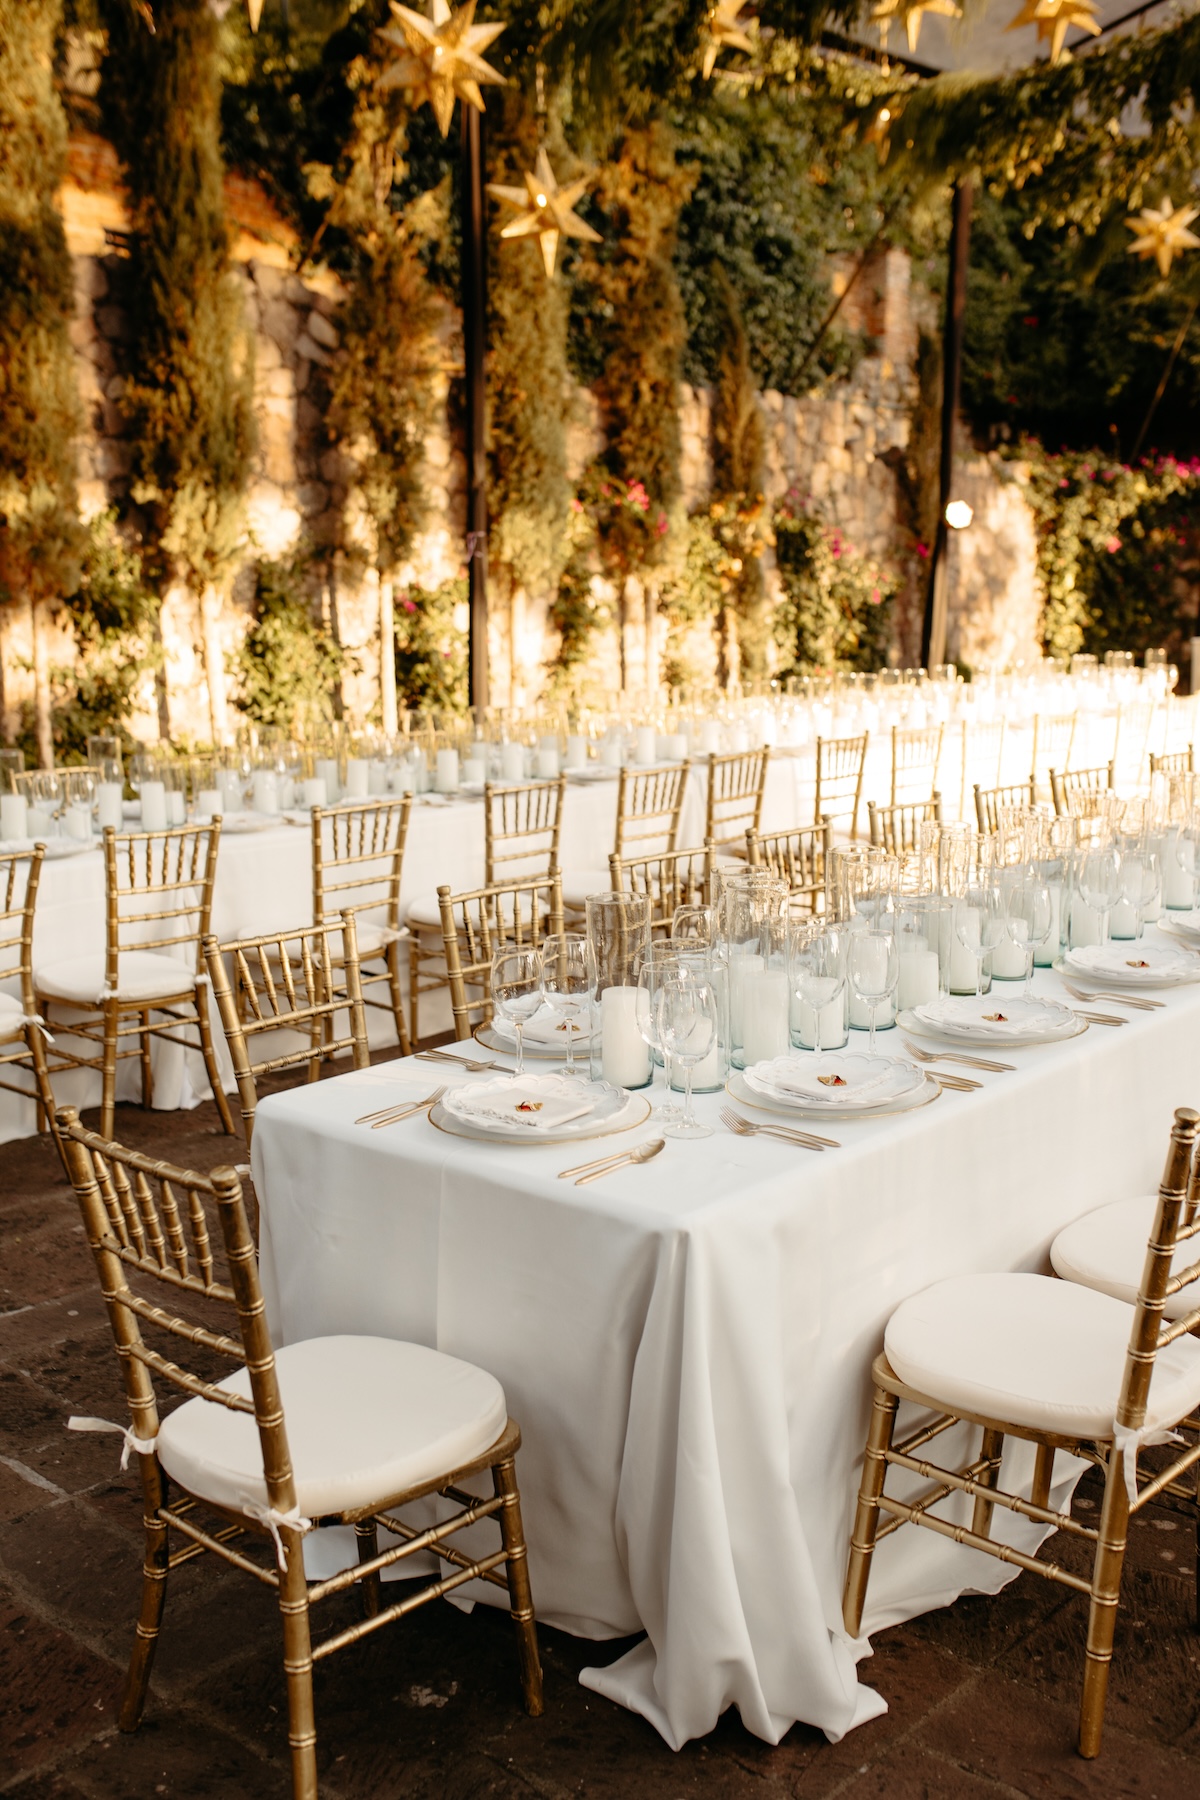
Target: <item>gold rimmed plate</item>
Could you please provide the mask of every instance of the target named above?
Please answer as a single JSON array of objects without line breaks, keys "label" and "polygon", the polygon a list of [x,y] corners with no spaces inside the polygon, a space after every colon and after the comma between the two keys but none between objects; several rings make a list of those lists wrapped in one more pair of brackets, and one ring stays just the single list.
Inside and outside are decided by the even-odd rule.
[{"label": "gold rimmed plate", "polygon": [[788,1103],[755,1093],[741,1078],[741,1071],[734,1070],[728,1078],[724,1091],[741,1105],[779,1117],[788,1118],[823,1119],[830,1123],[846,1124],[868,1119],[895,1116],[923,1107],[940,1097],[942,1088],[935,1078],[926,1071],[923,1083],[911,1092],[897,1096],[876,1106],[857,1109]]},{"label": "gold rimmed plate", "polygon": [[1087,1020],[1076,1013],[1074,1023],[1069,1029],[1058,1032],[1029,1032],[1002,1036],[983,1032],[945,1032],[918,1018],[915,1011],[906,1009],[898,1015],[897,1023],[905,1031],[924,1044],[932,1044],[944,1048],[977,1049],[996,1053],[1007,1050],[1070,1042],[1088,1029]]},{"label": "gold rimmed plate", "polygon": [[521,1148],[582,1142],[591,1139],[622,1134],[643,1125],[651,1113],[650,1101],[640,1094],[629,1094],[626,1106],[606,1119],[581,1122],[581,1129],[546,1132],[529,1131],[523,1138],[509,1133],[494,1132],[448,1115],[439,1103],[430,1109],[428,1116],[431,1124],[445,1134],[491,1145]]},{"label": "gold rimmed plate", "polygon": [[[480,1045],[491,1051],[511,1057],[516,1057],[516,1038],[509,1040],[495,1030],[492,1022],[476,1024],[471,1035]],[[526,1061],[543,1061],[564,1062],[567,1054],[566,1044],[552,1046],[537,1043],[526,1037],[524,1041],[523,1052]],[[587,1039],[576,1036],[575,1057],[577,1067],[587,1062],[589,1051]]]}]

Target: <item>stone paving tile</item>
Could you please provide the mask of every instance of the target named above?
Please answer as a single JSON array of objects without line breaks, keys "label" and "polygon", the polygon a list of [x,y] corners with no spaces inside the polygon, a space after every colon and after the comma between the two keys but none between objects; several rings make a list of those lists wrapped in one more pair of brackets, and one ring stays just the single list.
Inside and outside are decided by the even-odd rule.
[{"label": "stone paving tile", "polygon": [[0,1589],[0,1690],[5,1695],[0,1710],[0,1771],[12,1772],[34,1767],[76,1740],[90,1738],[105,1724],[119,1693],[120,1676],[115,1668],[88,1652],[67,1634],[49,1627],[11,1594]]}]

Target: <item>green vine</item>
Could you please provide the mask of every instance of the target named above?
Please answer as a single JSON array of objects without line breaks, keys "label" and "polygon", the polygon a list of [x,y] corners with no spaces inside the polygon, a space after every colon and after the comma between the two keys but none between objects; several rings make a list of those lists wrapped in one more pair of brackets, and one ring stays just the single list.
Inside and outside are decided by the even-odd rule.
[{"label": "green vine", "polygon": [[280,728],[290,736],[305,739],[335,718],[335,691],[350,663],[349,655],[314,617],[312,607],[303,590],[300,571],[296,566],[261,561],[255,568],[254,617],[233,662],[238,679],[237,704],[245,715],[263,725]]},{"label": "green vine", "polygon": [[898,584],[896,577],[854,548],[838,528],[827,525],[809,509],[797,490],[792,488],[776,507],[773,522],[775,550],[781,593],[774,620],[774,636],[780,652],[781,674],[831,673],[838,669],[873,671],[885,666],[891,635],[891,606]]},{"label": "green vine", "polygon": [[455,618],[468,603],[468,583],[460,577],[429,591],[413,584],[396,595],[396,669],[399,702],[413,710],[429,709],[463,715],[468,711],[466,634]]}]

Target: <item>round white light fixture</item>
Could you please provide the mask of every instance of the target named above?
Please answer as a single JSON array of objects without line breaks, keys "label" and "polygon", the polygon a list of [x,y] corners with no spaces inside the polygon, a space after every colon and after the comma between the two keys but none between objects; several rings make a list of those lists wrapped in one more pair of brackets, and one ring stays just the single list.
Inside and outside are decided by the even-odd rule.
[{"label": "round white light fixture", "polygon": [[967,528],[971,525],[974,516],[973,509],[970,504],[963,500],[953,500],[946,505],[944,516],[947,524],[954,530],[962,530]]}]

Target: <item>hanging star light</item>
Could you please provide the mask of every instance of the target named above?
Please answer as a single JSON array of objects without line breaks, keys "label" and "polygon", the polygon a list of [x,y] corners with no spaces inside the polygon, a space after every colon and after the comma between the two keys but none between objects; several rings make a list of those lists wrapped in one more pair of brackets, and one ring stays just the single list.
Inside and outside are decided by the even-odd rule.
[{"label": "hanging star light", "polygon": [[565,236],[591,242],[601,242],[600,235],[574,212],[573,208],[588,186],[591,176],[584,176],[560,188],[552,170],[546,150],[542,147],[538,152],[534,171],[525,171],[523,188],[488,183],[488,193],[505,204],[520,210],[520,215],[501,230],[502,239],[537,236],[548,278],[554,275],[560,237]]},{"label": "hanging star light", "polygon": [[754,41],[749,32],[755,21],[741,21],[741,0],[717,0],[708,13],[704,29],[704,46],[702,72],[704,80],[710,79],[718,57],[723,49],[735,49],[750,53],[754,48]]},{"label": "hanging star light", "polygon": [[882,0],[870,17],[881,27],[881,37],[885,43],[889,26],[893,19],[903,23],[905,27],[909,51],[914,53],[917,48],[923,16],[927,13],[958,19],[962,17],[961,8],[952,0]]},{"label": "hanging star light", "polygon": [[506,27],[501,23],[475,25],[476,0],[469,0],[454,14],[445,0],[433,0],[429,18],[394,0],[389,0],[398,25],[385,26],[379,35],[402,52],[381,77],[381,87],[407,87],[415,108],[429,101],[443,137],[448,133],[456,97],[481,112],[485,109],[479,83],[504,84],[505,78],[485,61],[482,54]]},{"label": "hanging star light", "polygon": [[1024,0],[1021,9],[1005,29],[1014,30],[1032,24],[1036,26],[1038,43],[1049,42],[1051,46],[1050,61],[1055,65],[1069,58],[1064,42],[1067,31],[1075,26],[1097,37],[1102,33],[1095,16],[1095,7],[1091,0]]},{"label": "hanging star light", "polygon": [[1156,260],[1160,274],[1165,279],[1168,275],[1174,258],[1186,250],[1200,247],[1200,238],[1188,228],[1200,214],[1200,206],[1186,206],[1175,210],[1169,197],[1164,195],[1160,209],[1144,207],[1138,215],[1131,215],[1123,223],[1136,234],[1134,242],[1128,247],[1129,253],[1147,260],[1152,257]]}]

